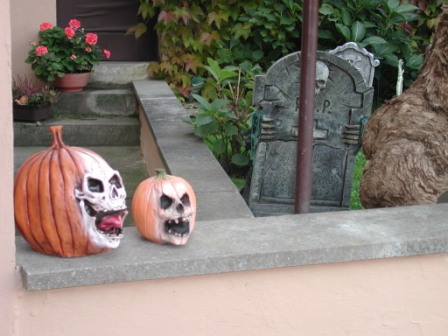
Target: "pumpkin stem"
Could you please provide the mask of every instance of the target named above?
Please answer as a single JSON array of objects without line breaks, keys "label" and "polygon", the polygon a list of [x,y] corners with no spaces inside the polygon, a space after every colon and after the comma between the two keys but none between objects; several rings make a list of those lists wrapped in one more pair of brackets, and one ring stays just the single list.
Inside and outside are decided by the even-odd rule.
[{"label": "pumpkin stem", "polygon": [[155,169],[156,175],[156,179],[160,180],[167,179],[167,175],[168,176],[165,169],[163,168],[157,168]]},{"label": "pumpkin stem", "polygon": [[50,131],[51,132],[53,137],[52,142],[52,147],[55,148],[60,148],[65,147],[65,145],[62,139],[62,130],[63,126],[62,125],[59,125],[55,126],[51,126],[49,127]]}]

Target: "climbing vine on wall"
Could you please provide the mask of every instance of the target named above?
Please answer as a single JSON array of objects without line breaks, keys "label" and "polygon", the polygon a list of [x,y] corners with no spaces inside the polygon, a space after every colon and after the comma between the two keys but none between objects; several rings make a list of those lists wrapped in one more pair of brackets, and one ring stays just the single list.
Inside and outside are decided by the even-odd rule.
[{"label": "climbing vine on wall", "polygon": [[[223,65],[235,65],[247,61],[267,69],[275,60],[289,53],[300,49],[300,43],[302,16],[302,1],[296,0],[231,0],[227,1],[217,0],[141,0],[138,14],[145,20],[157,16],[156,30],[159,38],[159,62],[151,62],[148,69],[151,77],[166,80],[181,96],[188,97],[191,90],[191,81],[194,76],[206,75],[205,67],[208,56]],[[348,41],[354,41],[365,47],[379,58],[382,64],[376,72],[376,93],[381,96],[380,101],[390,98],[395,92],[396,69],[399,59],[403,59],[405,67],[405,86],[409,86],[417,75],[424,58],[425,47],[430,43],[430,37],[443,0],[321,0],[319,11],[319,48],[323,50],[332,49]],[[144,23],[131,28],[129,32],[141,37],[146,29]]]}]

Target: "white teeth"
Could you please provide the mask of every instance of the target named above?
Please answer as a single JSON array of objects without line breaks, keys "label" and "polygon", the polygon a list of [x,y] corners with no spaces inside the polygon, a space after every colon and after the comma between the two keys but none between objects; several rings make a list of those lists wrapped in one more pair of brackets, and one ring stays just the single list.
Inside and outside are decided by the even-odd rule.
[{"label": "white teeth", "polygon": [[182,237],[186,235],[187,234],[174,233],[174,236],[178,237]]}]

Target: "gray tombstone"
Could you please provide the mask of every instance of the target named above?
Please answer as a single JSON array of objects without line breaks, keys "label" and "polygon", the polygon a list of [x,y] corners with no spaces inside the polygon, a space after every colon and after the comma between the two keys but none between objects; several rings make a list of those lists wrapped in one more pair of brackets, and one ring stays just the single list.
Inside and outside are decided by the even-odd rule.
[{"label": "gray tombstone", "polygon": [[[353,170],[356,151],[359,146],[362,119],[370,115],[373,96],[371,82],[376,62],[371,55],[354,44],[329,52],[318,52],[316,68],[316,94],[314,120],[312,177],[311,212],[318,212],[348,209],[350,201]],[[254,103],[258,108],[259,121],[255,128],[260,130],[255,142],[255,151],[249,192],[247,196],[249,205],[254,215],[261,216],[293,213],[294,209],[298,124],[298,114],[300,86],[300,51],[284,57],[273,64],[264,76],[257,76],[254,89]]]}]

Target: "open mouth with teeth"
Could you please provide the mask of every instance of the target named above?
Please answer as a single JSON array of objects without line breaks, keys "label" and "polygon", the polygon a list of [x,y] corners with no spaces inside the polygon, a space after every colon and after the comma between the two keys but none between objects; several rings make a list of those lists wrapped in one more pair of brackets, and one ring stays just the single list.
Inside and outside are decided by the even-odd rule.
[{"label": "open mouth with teeth", "polygon": [[120,239],[123,237],[123,220],[127,213],[127,207],[119,210],[96,212],[91,205],[86,202],[85,207],[87,212],[91,217],[95,217],[95,225],[97,232],[109,238]]},{"label": "open mouth with teeth", "polygon": [[190,232],[190,221],[188,217],[182,217],[184,218],[179,218],[166,221],[164,224],[164,228],[166,233],[179,237],[182,237],[189,234]]}]

